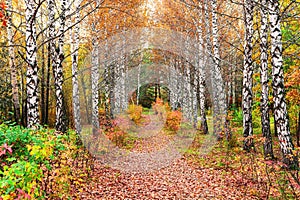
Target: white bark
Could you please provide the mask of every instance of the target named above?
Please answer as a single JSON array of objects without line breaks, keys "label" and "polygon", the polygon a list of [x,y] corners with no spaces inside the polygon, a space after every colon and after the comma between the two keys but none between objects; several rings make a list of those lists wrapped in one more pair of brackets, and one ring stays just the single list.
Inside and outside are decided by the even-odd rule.
[{"label": "white bark", "polygon": [[[58,43],[57,49],[54,39],[50,40],[51,45],[52,63],[54,75],[54,79],[56,99],[56,121],[55,125],[57,131],[65,132],[67,128],[66,123],[65,109],[64,105],[63,84],[64,79],[63,76],[63,71],[64,49],[64,38],[66,18],[65,15],[67,7],[67,0],[63,0],[61,6],[60,21],[60,25]],[[49,18],[50,23],[49,30],[49,34],[50,38],[55,37],[55,29],[54,25],[55,17],[54,5],[55,5],[53,0],[48,0]]]},{"label": "white bark", "polygon": [[[204,51],[203,47],[204,47],[203,33],[201,25],[203,24],[203,14],[200,9],[199,12],[199,19],[197,29],[199,46],[198,61],[198,65],[196,71],[197,76],[198,80],[199,87],[199,91],[198,95],[199,101],[200,119],[201,123],[200,129],[202,130],[204,134],[208,134],[208,130],[206,117],[205,108],[205,78],[206,76],[204,68],[205,64],[203,60],[204,56]],[[199,1],[199,7],[201,6]]]},{"label": "white bark", "polygon": [[268,36],[268,15],[267,0],[261,0],[261,6],[260,10],[261,18],[260,41],[261,39],[260,46],[261,53],[260,58],[261,64],[260,68],[261,78],[261,110],[262,132],[264,139],[265,137],[264,148],[264,156],[267,158],[273,158],[272,138],[271,135],[270,127],[269,108],[269,101],[268,97],[269,93],[268,80],[268,40],[267,42]]},{"label": "white bark", "polygon": [[91,81],[92,81],[92,117],[93,133],[95,134],[98,129],[100,128],[99,123],[99,105],[98,107],[99,101],[99,85],[98,87],[99,79],[99,66],[98,49],[97,40],[94,35],[93,41],[92,58]]},{"label": "white bark", "polygon": [[214,112],[216,112],[216,120],[214,121],[215,129],[215,133],[219,139],[220,139],[223,129],[224,131],[225,125],[225,121],[227,109],[226,98],[224,87],[224,81],[222,77],[221,69],[220,64],[219,43],[218,38],[218,28],[217,7],[217,1],[215,0],[211,0],[212,18],[212,30],[213,52],[213,73],[214,83],[213,81],[214,86],[213,91],[214,89]]},{"label": "white bark", "polygon": [[282,36],[280,24],[281,19],[280,18],[279,4],[278,0],[270,0],[269,5],[269,19],[270,23],[271,45],[272,67],[272,79],[274,107],[274,113],[275,123],[277,130],[280,143],[281,150],[284,156],[284,162],[290,166],[297,163],[296,157],[292,155],[292,159],[288,157],[293,154],[292,149],[293,151],[294,147],[290,133],[289,122],[288,118],[286,102],[285,98],[284,81],[283,69],[282,46]]},{"label": "white bark", "polygon": [[253,135],[252,118],[252,103],[253,95],[252,88],[253,82],[252,84],[253,79],[252,77],[253,73],[252,58],[252,52],[253,46],[252,42],[253,34],[253,13],[254,9],[253,0],[244,0],[244,11],[245,17],[244,15],[245,25],[245,35],[244,58],[243,81],[242,99],[243,113],[243,125],[244,131],[243,129],[244,141],[244,149],[249,150],[253,145],[253,139],[250,137]]},{"label": "white bark", "polygon": [[36,36],[35,11],[35,2],[32,0],[25,0],[26,8],[25,19],[26,17],[26,60],[28,65],[26,75],[27,98],[27,127],[34,128],[39,122],[39,113],[38,82],[38,68],[36,58],[37,53]]},{"label": "white bark", "polygon": [[73,111],[74,119],[75,129],[78,134],[81,132],[81,126],[80,105],[79,95],[78,74],[78,64],[79,44],[80,23],[79,25],[80,18],[80,14],[79,7],[80,2],[77,0],[74,3],[76,12],[75,17],[75,21],[74,32],[73,34],[72,30],[70,31],[71,43],[71,52],[73,53],[71,57],[72,61],[72,79],[73,91],[72,89]]}]

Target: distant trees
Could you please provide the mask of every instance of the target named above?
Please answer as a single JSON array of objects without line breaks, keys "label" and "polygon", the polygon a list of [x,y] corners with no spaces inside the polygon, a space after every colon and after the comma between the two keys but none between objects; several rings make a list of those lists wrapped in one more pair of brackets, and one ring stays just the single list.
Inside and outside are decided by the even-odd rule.
[{"label": "distant trees", "polygon": [[[55,93],[56,99],[56,129],[64,132],[67,129],[65,107],[66,107],[63,96],[64,74],[67,74],[62,70],[64,63],[68,58],[63,51],[70,52],[69,46],[65,45],[65,41],[71,38],[65,37],[65,33],[78,23],[85,17],[100,7],[101,2],[96,3],[99,6],[92,8],[88,7],[91,1],[81,5],[81,2],[76,1],[76,12],[68,12],[69,8],[74,2],[64,1],[60,3],[52,0],[37,2],[29,0],[25,2],[25,16],[20,12],[22,11],[12,0],[7,0],[5,4],[2,0],[0,5],[1,11],[0,19],[6,30],[1,29],[1,45],[7,46],[7,51],[10,55],[7,60],[9,64],[11,78],[8,80],[12,87],[7,87],[11,92],[11,97],[15,121],[29,127],[33,127],[39,124],[53,123],[52,118],[49,119],[49,115],[52,117],[53,109],[53,98],[51,94]],[[66,24],[66,22],[71,16],[77,14],[74,24]],[[78,15],[79,11],[84,11],[84,16]],[[59,21],[60,27],[56,29],[55,24]],[[9,116],[11,112],[7,112],[3,118]],[[79,33],[77,30],[77,41],[79,41]],[[2,97],[9,99],[10,95]],[[67,72],[71,71],[65,67]],[[26,79],[23,77],[26,72]],[[44,48],[47,44],[49,48]],[[78,48],[74,51],[78,53]],[[1,65],[2,70],[5,65]],[[55,88],[51,87],[54,83]],[[40,122],[40,113],[42,122]]]},{"label": "distant trees", "polygon": [[20,114],[20,105],[19,90],[17,74],[17,70],[15,62],[16,56],[15,57],[14,44],[13,32],[12,15],[13,13],[12,0],[8,0],[6,1],[8,9],[7,16],[7,34],[9,57],[9,63],[11,71],[11,75],[12,95],[12,99],[14,107],[14,112],[15,118],[17,123],[20,124],[21,115]]}]

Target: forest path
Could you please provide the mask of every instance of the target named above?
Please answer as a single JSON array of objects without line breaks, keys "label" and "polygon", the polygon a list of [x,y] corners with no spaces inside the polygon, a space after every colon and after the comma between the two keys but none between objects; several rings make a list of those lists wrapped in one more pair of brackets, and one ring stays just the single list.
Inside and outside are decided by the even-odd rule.
[{"label": "forest path", "polygon": [[171,165],[160,170],[146,173],[129,173],[107,167],[97,163],[91,175],[93,180],[82,190],[81,199],[166,199],[261,199],[252,195],[251,195],[249,190],[245,190],[245,187],[249,187],[249,181],[243,177],[236,171],[231,171],[229,175],[228,171],[224,176],[224,170],[198,168],[184,158],[176,159]]},{"label": "forest path", "polygon": [[[257,187],[257,185],[249,179],[241,174],[238,170],[229,169],[207,168],[201,168],[193,161],[184,156],[174,156],[170,162],[166,163],[161,163],[166,161],[162,160],[158,161],[163,165],[151,170],[143,170],[139,171],[135,170],[130,171],[128,167],[133,166],[147,165],[145,157],[142,158],[138,156],[132,157],[128,160],[118,160],[118,165],[111,166],[96,159],[94,168],[91,174],[91,181],[83,188],[79,188],[81,199],[148,199],[225,199],[260,199],[248,189],[250,187]],[[134,152],[142,153],[154,151],[159,147],[164,146],[173,138],[161,131],[153,137],[144,138],[134,148],[130,150],[130,153]],[[207,155],[202,157],[206,159],[210,159]],[[171,156],[174,152],[169,152]]]}]

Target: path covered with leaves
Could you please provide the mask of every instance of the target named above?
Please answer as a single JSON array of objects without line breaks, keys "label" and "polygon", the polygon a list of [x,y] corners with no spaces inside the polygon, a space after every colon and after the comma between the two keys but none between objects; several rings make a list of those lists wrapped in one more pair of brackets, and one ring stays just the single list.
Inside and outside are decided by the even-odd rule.
[{"label": "path covered with leaves", "polygon": [[[244,176],[238,171],[239,170],[207,167],[203,168],[198,165],[191,159],[183,155],[175,158],[166,166],[152,170],[139,172],[135,170],[131,171],[123,170],[120,167],[117,169],[100,161],[96,161],[91,175],[91,179],[86,187],[80,188],[76,191],[80,193],[80,199],[171,199],[261,199],[264,195],[264,191],[260,191],[258,198],[257,191],[260,186],[250,179]],[[166,141],[173,139],[162,130],[158,135],[140,140],[137,144],[130,152],[149,152],[154,151],[159,147],[166,145]],[[131,159],[129,164],[136,165],[147,165],[146,161],[136,157]],[[203,156],[204,159],[211,159],[207,156]],[[255,188],[255,190],[248,189]]]},{"label": "path covered with leaves", "polygon": [[256,188],[255,183],[250,180],[245,179],[238,171],[227,171],[208,168],[197,168],[193,163],[189,163],[186,158],[180,158],[167,167],[154,172],[144,173],[136,173],[124,172],[117,170],[96,163],[92,176],[92,179],[88,186],[83,189],[80,195],[82,199],[260,199],[253,194],[251,190],[245,189],[250,186]]}]

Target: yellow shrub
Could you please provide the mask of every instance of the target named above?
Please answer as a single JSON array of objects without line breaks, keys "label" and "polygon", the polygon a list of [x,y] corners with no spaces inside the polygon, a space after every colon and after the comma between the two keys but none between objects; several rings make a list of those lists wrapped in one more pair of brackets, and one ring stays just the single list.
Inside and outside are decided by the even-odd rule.
[{"label": "yellow shrub", "polygon": [[134,121],[136,124],[140,123],[140,121],[142,117],[142,106],[133,104],[129,105],[127,112],[129,115],[130,119]]}]

